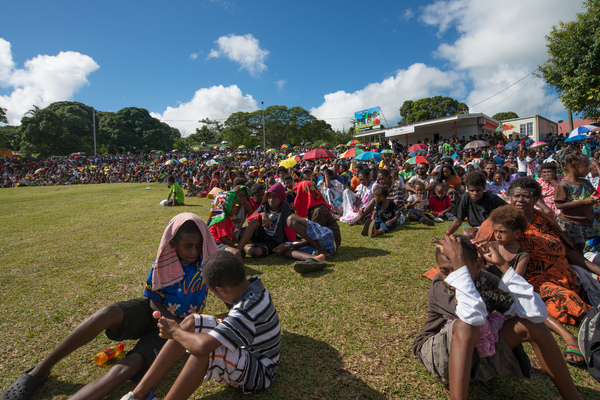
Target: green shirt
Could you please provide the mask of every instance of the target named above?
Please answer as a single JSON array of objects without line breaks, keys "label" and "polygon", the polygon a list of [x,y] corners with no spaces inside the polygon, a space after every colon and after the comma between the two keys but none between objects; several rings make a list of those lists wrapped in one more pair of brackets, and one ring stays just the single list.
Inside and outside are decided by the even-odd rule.
[{"label": "green shirt", "polygon": [[184,203],[184,192],[180,185],[176,182],[172,185],[171,184],[170,194],[171,194],[175,195],[173,196],[177,203],[182,204]]}]

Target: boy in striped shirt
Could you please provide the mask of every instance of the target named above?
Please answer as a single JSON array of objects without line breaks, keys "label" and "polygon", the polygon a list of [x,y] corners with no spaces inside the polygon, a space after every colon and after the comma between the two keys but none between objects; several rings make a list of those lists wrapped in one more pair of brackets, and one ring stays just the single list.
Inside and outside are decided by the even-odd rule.
[{"label": "boy in striped shirt", "polygon": [[281,333],[278,316],[270,295],[259,277],[246,278],[243,264],[231,253],[219,251],[205,261],[203,272],[204,281],[212,292],[229,307],[229,312],[215,317],[196,314],[186,317],[181,324],[165,318],[160,318],[158,325],[161,337],[169,339],[148,371],[134,390],[123,397],[122,400],[135,400],[154,399],[153,388],[186,351],[190,353],[189,358],[165,399],[188,399],[204,380],[211,380],[241,387],[245,394],[269,387],[276,372],[279,358]]}]

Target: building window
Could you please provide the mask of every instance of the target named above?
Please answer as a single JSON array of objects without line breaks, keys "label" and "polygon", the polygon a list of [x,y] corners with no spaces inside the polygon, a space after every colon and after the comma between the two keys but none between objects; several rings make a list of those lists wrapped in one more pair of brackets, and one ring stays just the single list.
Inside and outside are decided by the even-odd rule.
[{"label": "building window", "polygon": [[533,122],[529,122],[528,124],[527,122],[527,136],[533,136]]}]

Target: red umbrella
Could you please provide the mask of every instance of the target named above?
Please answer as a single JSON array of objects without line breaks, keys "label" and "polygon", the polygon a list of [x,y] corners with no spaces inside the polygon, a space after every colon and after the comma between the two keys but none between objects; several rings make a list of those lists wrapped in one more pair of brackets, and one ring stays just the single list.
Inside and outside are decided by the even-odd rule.
[{"label": "red umbrella", "polygon": [[318,148],[320,149],[314,149],[307,152],[302,159],[303,160],[325,159],[331,158],[335,158],[335,156],[328,150]]},{"label": "red umbrella", "polygon": [[422,143],[418,143],[413,145],[408,148],[408,152],[418,151],[419,150],[423,150],[427,149],[428,146],[426,144]]}]

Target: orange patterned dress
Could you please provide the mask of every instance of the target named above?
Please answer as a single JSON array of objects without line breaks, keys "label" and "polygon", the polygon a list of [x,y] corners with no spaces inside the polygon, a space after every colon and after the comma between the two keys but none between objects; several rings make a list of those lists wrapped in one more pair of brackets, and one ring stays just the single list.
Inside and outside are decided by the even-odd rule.
[{"label": "orange patterned dress", "polygon": [[[549,314],[563,324],[574,325],[592,308],[587,302],[587,296],[582,287],[576,285],[577,277],[574,271],[570,266],[566,258],[565,243],[569,244],[568,240],[563,235],[555,221],[551,220],[536,210],[533,221],[517,241],[530,255],[530,259],[524,277],[540,295],[547,307]],[[477,237],[489,240],[493,240],[493,227],[491,222],[488,218],[480,227]]]}]

